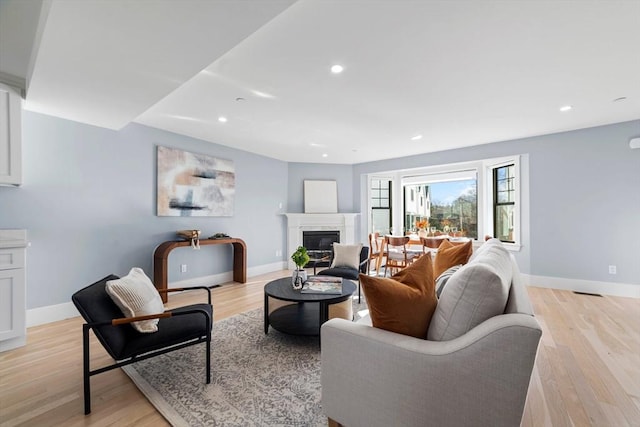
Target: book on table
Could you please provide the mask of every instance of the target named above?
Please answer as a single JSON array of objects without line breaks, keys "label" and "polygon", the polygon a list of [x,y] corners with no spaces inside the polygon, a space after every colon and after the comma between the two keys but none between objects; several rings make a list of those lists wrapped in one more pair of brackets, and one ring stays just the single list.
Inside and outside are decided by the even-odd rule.
[{"label": "book on table", "polygon": [[330,294],[342,294],[342,278],[329,276],[310,276],[304,284],[301,293]]}]

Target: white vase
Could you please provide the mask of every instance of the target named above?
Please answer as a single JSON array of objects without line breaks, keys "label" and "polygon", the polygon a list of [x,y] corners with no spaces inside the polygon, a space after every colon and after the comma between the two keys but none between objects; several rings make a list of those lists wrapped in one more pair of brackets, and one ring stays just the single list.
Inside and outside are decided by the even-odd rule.
[{"label": "white vase", "polygon": [[301,270],[295,269],[292,275],[292,285],[294,289],[301,289],[303,285],[303,284],[307,279],[307,272],[303,269]]}]

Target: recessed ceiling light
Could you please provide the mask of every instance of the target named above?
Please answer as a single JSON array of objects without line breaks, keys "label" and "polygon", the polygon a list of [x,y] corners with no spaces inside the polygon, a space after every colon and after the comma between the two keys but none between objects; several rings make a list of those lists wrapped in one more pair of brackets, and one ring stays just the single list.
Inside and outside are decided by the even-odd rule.
[{"label": "recessed ceiling light", "polygon": [[335,74],[337,74],[341,73],[344,69],[344,67],[338,64],[336,64],[331,67],[331,72]]},{"label": "recessed ceiling light", "polygon": [[613,100],[612,102],[618,102],[623,101],[627,99],[627,97],[623,97],[625,96],[621,97],[620,97]]},{"label": "recessed ceiling light", "polygon": [[328,154],[324,153],[325,154],[322,154],[323,159],[324,158],[328,157]]},{"label": "recessed ceiling light", "polygon": [[423,135],[419,134],[417,135],[416,135],[410,138],[414,141],[422,139]]},{"label": "recessed ceiling light", "polygon": [[219,122],[223,123],[227,122],[227,118],[223,116],[219,116],[218,119]]},{"label": "recessed ceiling light", "polygon": [[564,107],[563,105],[560,109],[561,112],[566,112],[572,110],[573,107],[570,105],[565,105]]},{"label": "recessed ceiling light", "polygon": [[241,97],[237,97],[235,100],[238,102],[242,102],[247,100],[246,99]]}]

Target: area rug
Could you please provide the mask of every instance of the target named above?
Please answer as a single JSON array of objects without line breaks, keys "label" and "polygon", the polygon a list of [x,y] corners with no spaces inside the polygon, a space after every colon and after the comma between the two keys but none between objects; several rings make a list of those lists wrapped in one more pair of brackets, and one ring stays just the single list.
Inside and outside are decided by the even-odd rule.
[{"label": "area rug", "polygon": [[[264,334],[263,309],[257,309],[214,323],[212,338],[212,376],[210,384],[205,384],[205,366],[203,345],[197,345],[142,361],[122,368],[159,412],[174,426],[326,426],[327,420],[322,411],[320,400],[320,349],[318,337],[301,337],[284,334],[270,328],[268,335]],[[354,309],[362,309],[359,305],[354,304]]]}]

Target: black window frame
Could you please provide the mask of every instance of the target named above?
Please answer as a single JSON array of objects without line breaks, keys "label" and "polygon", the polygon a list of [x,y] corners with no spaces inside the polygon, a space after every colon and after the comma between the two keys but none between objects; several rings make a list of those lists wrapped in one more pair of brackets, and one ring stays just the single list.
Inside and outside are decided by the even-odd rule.
[{"label": "black window frame", "polygon": [[[492,204],[493,208],[492,212],[493,218],[493,223],[492,236],[497,239],[497,232],[498,208],[502,206],[513,206],[513,210],[515,213],[516,207],[515,197],[517,193],[515,185],[516,176],[515,163],[509,163],[501,166],[493,167],[492,174],[493,196]],[[512,201],[504,202],[499,202],[498,193],[499,181],[506,181],[507,192],[513,193]],[[512,177],[507,172],[507,177],[504,179],[498,179],[498,171],[501,169],[507,169],[512,167]],[[515,240],[510,240],[500,239],[501,242],[510,243],[516,243]],[[512,185],[508,185],[510,180],[512,181]],[[513,234],[515,235],[515,229]]]},{"label": "black window frame", "polygon": [[[392,227],[393,219],[392,196],[392,187],[393,181],[389,179],[375,178],[371,178],[371,187],[370,189],[372,193],[371,198],[371,210],[389,210],[389,225],[388,223],[389,231]],[[372,204],[374,199],[381,201],[387,199],[387,207],[377,206],[377,207]],[[373,197],[373,190],[378,190],[380,195],[382,195],[383,191],[387,191],[387,197]],[[387,188],[383,188],[379,183],[386,182],[387,184]],[[374,181],[378,182],[379,187],[374,187]],[[382,205],[379,202],[378,205]]]}]

